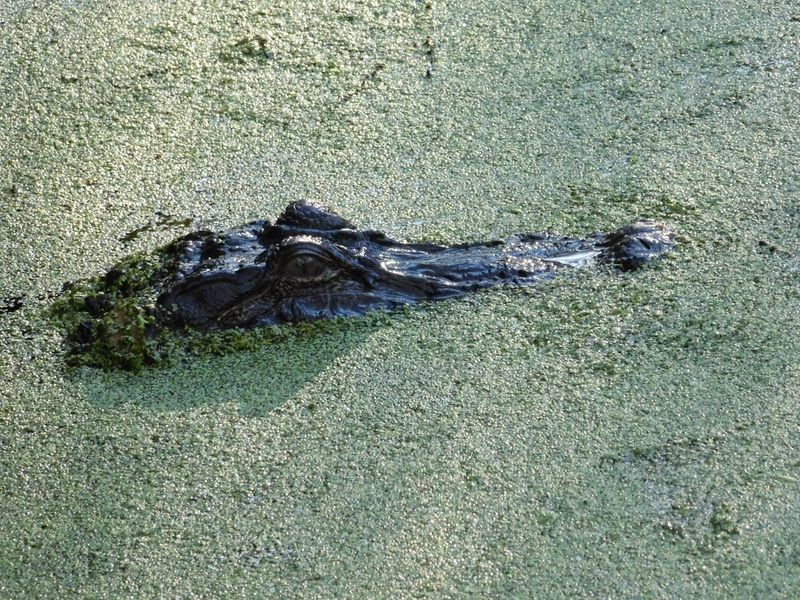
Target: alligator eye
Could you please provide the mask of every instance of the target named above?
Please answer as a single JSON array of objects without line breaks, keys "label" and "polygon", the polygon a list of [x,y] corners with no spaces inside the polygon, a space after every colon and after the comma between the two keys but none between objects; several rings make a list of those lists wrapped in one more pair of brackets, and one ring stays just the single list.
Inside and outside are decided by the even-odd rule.
[{"label": "alligator eye", "polygon": [[333,271],[326,263],[315,256],[308,254],[304,254],[290,258],[283,266],[284,276],[295,279],[306,280],[311,280],[326,279],[332,275]]}]

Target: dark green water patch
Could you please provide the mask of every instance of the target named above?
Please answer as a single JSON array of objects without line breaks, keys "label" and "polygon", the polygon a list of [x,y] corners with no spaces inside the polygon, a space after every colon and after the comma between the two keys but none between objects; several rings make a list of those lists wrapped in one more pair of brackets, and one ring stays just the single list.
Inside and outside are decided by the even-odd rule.
[{"label": "dark green water patch", "polygon": [[156,211],[156,219],[151,221],[144,225],[136,228],[119,238],[120,241],[127,244],[138,238],[141,234],[154,231],[180,229],[188,227],[192,225],[194,221],[190,218],[184,218],[164,213],[160,211]]}]

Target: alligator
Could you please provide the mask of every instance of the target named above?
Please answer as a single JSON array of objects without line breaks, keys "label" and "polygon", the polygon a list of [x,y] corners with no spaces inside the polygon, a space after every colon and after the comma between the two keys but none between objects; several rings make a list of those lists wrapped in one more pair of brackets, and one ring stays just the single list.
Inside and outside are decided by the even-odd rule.
[{"label": "alligator", "polygon": [[546,280],[565,269],[605,263],[630,272],[674,247],[675,232],[666,224],[643,219],[608,234],[596,234],[581,240],[544,233],[515,235],[506,240],[448,246],[397,241],[377,230],[359,230],[349,221],[311,201],[299,201],[290,204],[275,222],[257,221],[221,233],[208,231],[195,232],[182,238],[174,245],[177,258],[173,272],[165,282],[157,304],[170,322],[205,331],[229,328],[248,328],[294,322],[360,315],[376,309],[392,309],[419,302],[453,298],[481,289],[501,285],[525,286]]},{"label": "alligator", "polygon": [[[285,335],[280,328],[268,329],[264,326],[360,315],[378,309],[392,309],[424,301],[444,300],[498,285],[525,286],[551,278],[561,271],[598,264],[631,271],[672,249],[676,234],[668,225],[644,219],[605,235],[597,233],[581,240],[544,233],[515,235],[505,240],[447,246],[396,241],[378,230],[358,230],[351,222],[313,202],[301,201],[290,204],[274,223],[262,219],[222,232],[203,230],[185,235],[152,253],[130,255],[100,277],[66,284],[64,292],[55,302],[51,312],[59,325],[68,331],[69,364],[138,370],[145,365],[170,362],[170,352],[180,347],[171,331],[223,332],[259,328],[267,337]],[[197,336],[185,336],[188,350]]]}]

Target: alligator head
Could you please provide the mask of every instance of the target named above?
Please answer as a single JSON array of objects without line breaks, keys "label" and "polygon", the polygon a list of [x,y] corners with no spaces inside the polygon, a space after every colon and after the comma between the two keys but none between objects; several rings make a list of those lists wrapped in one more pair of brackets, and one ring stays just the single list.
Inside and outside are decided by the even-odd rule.
[{"label": "alligator head", "polygon": [[260,220],[219,234],[207,231],[192,233],[177,242],[178,267],[166,282],[158,302],[171,321],[204,330],[234,327],[253,327],[288,322],[358,315],[377,308],[390,309],[420,301],[451,298],[479,289],[499,285],[527,285],[552,277],[558,270],[602,262],[612,263],[625,270],[632,270],[673,247],[675,234],[668,226],[652,221],[640,221],[607,235],[594,235],[582,240],[543,234],[518,235],[504,241],[448,246],[397,242],[378,231],[356,229],[349,221],[310,202],[292,202],[274,224]]}]

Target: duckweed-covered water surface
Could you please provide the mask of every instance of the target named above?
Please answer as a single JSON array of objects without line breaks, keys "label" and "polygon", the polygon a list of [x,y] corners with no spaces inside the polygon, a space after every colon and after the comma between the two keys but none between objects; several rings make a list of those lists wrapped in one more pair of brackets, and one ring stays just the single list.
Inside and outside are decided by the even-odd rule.
[{"label": "duckweed-covered water surface", "polygon": [[[671,596],[790,597],[800,583],[800,453],[798,449],[800,266],[798,151],[798,16],[792,4],[517,2],[221,2],[211,7],[179,2],[8,3],[0,18],[4,110],[0,111],[0,487],[0,595],[11,597],[230,597]],[[219,229],[278,214],[289,201],[312,197],[398,239],[449,243],[503,238],[516,232],[553,230],[570,236],[610,230],[644,216],[668,222],[681,234],[675,253],[638,273],[582,272],[528,290],[503,290],[416,310],[244,336],[192,338],[177,362],[135,374],[66,366],[62,334],[48,319],[66,282],[89,278],[114,288],[105,272],[128,255],[146,256],[191,228]]]}]

